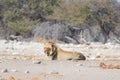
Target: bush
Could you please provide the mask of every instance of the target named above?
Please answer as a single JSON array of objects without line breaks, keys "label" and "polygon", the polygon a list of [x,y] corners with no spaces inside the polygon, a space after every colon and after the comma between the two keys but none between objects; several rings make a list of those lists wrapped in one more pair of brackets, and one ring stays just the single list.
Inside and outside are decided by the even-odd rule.
[{"label": "bush", "polygon": [[31,21],[28,19],[23,19],[21,20],[13,21],[9,21],[8,23],[8,27],[16,32],[26,33],[31,31],[33,23],[36,23],[32,21]]}]

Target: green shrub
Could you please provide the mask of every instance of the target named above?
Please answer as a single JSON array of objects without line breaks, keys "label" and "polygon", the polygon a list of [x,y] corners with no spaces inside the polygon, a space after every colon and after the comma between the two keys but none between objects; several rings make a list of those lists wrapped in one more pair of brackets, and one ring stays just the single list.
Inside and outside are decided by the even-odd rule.
[{"label": "green shrub", "polygon": [[29,20],[30,19],[22,19],[24,20],[11,21],[8,22],[8,27],[17,32],[24,32],[25,33],[31,31],[32,27],[32,26],[34,22]]}]

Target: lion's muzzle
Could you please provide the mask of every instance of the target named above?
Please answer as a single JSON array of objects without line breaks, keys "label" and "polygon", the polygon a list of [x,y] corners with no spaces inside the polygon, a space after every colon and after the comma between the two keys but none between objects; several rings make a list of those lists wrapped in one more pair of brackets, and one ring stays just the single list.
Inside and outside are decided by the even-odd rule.
[{"label": "lion's muzzle", "polygon": [[50,56],[50,53],[51,49],[50,48],[46,48],[45,46],[44,51],[46,55],[47,53],[47,56]]}]

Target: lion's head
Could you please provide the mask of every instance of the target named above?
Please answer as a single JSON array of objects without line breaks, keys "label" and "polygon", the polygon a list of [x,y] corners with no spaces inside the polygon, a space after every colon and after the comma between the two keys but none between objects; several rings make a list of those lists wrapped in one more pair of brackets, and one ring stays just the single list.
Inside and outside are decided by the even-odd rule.
[{"label": "lion's head", "polygon": [[56,56],[57,52],[57,48],[55,44],[56,43],[50,42],[46,43],[45,42],[44,49],[44,53],[48,55],[46,56],[52,56],[52,57]]}]

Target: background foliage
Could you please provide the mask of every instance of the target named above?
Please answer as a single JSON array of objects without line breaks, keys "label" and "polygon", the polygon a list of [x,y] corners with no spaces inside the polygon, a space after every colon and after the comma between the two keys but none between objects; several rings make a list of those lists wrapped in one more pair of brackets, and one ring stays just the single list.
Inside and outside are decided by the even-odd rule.
[{"label": "background foliage", "polygon": [[12,31],[13,32],[19,32],[24,34],[25,35],[26,33],[30,33],[33,27],[34,26],[43,22],[48,21],[54,20],[57,21],[61,21],[72,26],[76,26],[80,27],[82,25],[86,24],[90,26],[93,25],[100,25],[101,29],[103,29],[103,30],[105,34],[109,34],[109,30],[111,29],[113,30],[119,25],[120,17],[120,4],[115,0],[89,0],[85,1],[81,0],[78,1],[74,0],[73,1],[67,0],[68,1],[64,0],[0,0],[0,27],[1,29],[5,29],[8,32]]}]

